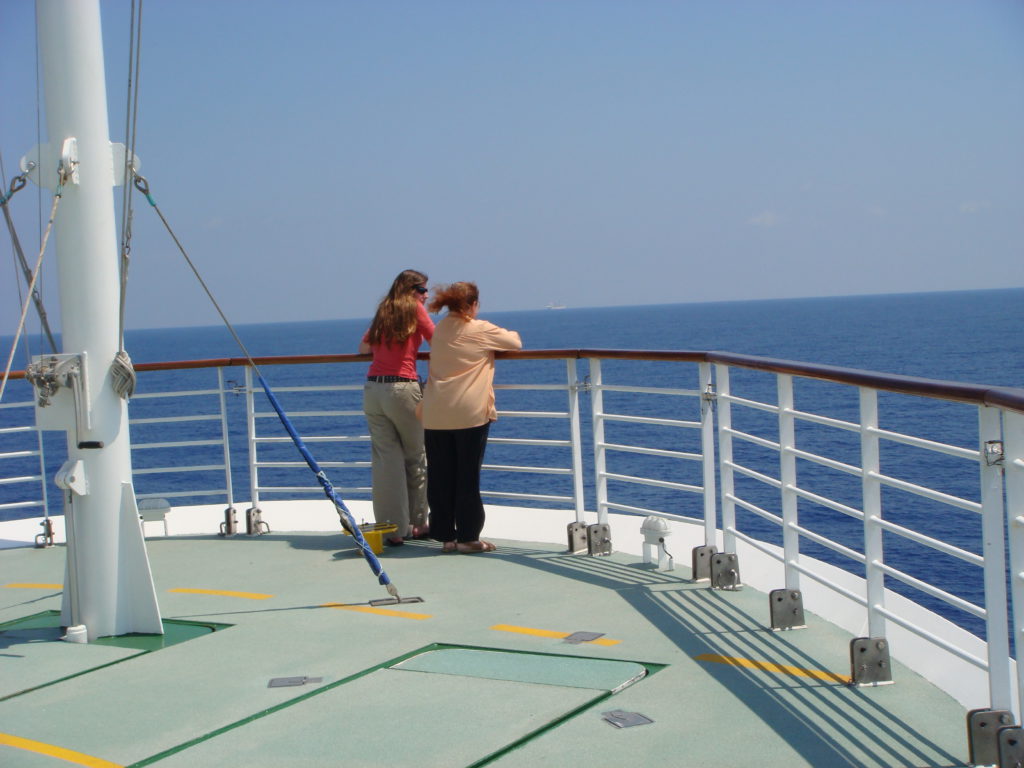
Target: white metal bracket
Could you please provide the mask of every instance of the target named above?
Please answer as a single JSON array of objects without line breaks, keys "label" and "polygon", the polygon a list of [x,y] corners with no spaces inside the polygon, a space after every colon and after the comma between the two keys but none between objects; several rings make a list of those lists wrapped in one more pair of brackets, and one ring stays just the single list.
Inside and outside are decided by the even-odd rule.
[{"label": "white metal bracket", "polygon": [[79,163],[77,145],[77,138],[70,137],[65,139],[62,145],[61,153],[60,168],[63,172],[65,177],[65,183],[79,184],[79,173],[78,169]]},{"label": "white metal bracket", "polygon": [[84,496],[88,494],[88,484],[84,464],[82,460],[72,460],[68,459],[62,466],[55,476],[55,482],[58,487],[64,490],[69,490],[79,496]]}]

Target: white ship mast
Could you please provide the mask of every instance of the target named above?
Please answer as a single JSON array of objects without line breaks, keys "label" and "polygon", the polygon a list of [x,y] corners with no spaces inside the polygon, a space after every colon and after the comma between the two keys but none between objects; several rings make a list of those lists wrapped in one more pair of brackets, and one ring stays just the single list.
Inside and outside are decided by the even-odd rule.
[{"label": "white ship mast", "polygon": [[48,142],[27,159],[38,163],[31,177],[44,187],[57,188],[58,166],[67,171],[55,227],[61,310],[62,354],[49,362],[61,364],[61,387],[46,406],[37,408],[37,422],[42,429],[60,429],[68,433],[68,461],[56,477],[65,499],[68,551],[61,620],[65,626],[85,627],[88,639],[132,633],[160,634],[163,630],[133,490],[126,400],[115,391],[111,367],[119,348],[119,275],[113,188],[123,166],[121,151],[113,151],[109,137],[99,0],[36,0]]}]

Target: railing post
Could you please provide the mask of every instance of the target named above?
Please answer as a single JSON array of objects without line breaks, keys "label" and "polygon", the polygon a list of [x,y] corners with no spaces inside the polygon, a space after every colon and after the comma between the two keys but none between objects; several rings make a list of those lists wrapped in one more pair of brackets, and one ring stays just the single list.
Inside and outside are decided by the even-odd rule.
[{"label": "railing post", "polygon": [[796,446],[793,383],[793,376],[786,374],[777,375],[778,418],[780,465],[782,528],[785,586],[786,590],[800,590],[800,578],[798,569],[800,540],[796,527],[798,523],[797,473],[796,458],[793,452]]},{"label": "railing post", "polygon": [[1015,709],[1016,721],[1020,723],[1024,714],[1024,659],[1021,652],[1024,647],[1024,414],[1004,410],[1003,414],[1004,464],[1010,561],[1010,582],[1014,646],[1017,651],[1017,699]]},{"label": "railing post", "polygon": [[979,439],[982,521],[982,545],[985,606],[987,676],[989,685],[989,707],[971,710],[967,718],[969,761],[971,765],[1001,763],[999,753],[1000,731],[1002,727],[1011,727],[1013,701],[1008,618],[1005,607],[1007,603],[1004,522],[1004,452],[999,409],[979,405]]},{"label": "railing post", "polygon": [[246,408],[249,475],[251,508],[259,509],[259,490],[257,463],[257,454],[254,393],[252,371],[251,367],[246,366],[245,373]]},{"label": "railing post", "polygon": [[224,369],[218,366],[217,371],[218,390],[221,425],[223,458],[225,470],[226,508],[224,512],[224,522],[220,527],[221,535],[234,535],[237,529],[236,511],[234,507],[232,469],[227,411],[225,391]]},{"label": "railing post", "polygon": [[715,476],[715,393],[710,363],[699,363],[699,386],[702,393],[701,404],[701,436],[702,456],[704,537],[706,543],[713,543],[716,539],[717,517],[717,494]]},{"label": "railing post", "polygon": [[577,362],[575,358],[566,359],[570,421],[570,432],[572,459],[573,492],[576,517],[576,522],[582,524],[584,521],[585,501],[582,453],[580,410],[580,390],[581,386],[577,380]]},{"label": "railing post", "polygon": [[[735,474],[733,467],[734,460],[732,435],[731,404],[727,398],[731,394],[729,365],[715,364],[718,401],[719,476],[721,485],[723,548],[726,552],[736,552],[736,537]],[[705,545],[712,546],[716,544],[714,531],[710,532],[712,538],[707,538],[707,530]]]},{"label": "railing post", "polygon": [[880,441],[877,434],[878,424],[878,406],[877,391],[866,387],[860,387],[860,402],[862,489],[866,593],[868,616],[868,633],[871,638],[885,637],[886,624],[885,619],[878,609],[884,606],[884,574],[877,566],[884,563],[882,528],[878,524],[882,514],[880,471]]},{"label": "railing post", "polygon": [[603,396],[600,359],[592,358],[590,362],[592,416],[593,430],[595,481],[596,502],[598,517],[598,524],[604,525],[608,524],[608,503],[606,469],[606,457],[604,425]]},{"label": "railing post", "polygon": [[987,646],[989,667],[990,704],[992,709],[1007,710],[1012,707],[1008,616],[1004,608],[1007,604],[1004,524],[1002,439],[999,409],[982,406],[979,410],[979,418],[982,521]]},{"label": "railing post", "polygon": [[228,507],[233,507],[233,488],[229,433],[225,392],[224,370],[220,366],[217,370],[219,402],[221,424],[223,455],[225,467],[225,484]]}]

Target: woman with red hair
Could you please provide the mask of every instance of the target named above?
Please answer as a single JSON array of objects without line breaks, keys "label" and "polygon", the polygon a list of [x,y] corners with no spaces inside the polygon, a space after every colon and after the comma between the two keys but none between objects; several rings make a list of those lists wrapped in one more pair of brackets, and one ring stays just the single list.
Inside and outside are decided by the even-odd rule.
[{"label": "woman with red hair", "polygon": [[519,334],[478,318],[479,293],[476,285],[467,281],[436,288],[429,308],[434,314],[444,308],[449,311],[438,323],[432,340],[429,373],[422,406],[427,462],[431,537],[443,542],[443,551],[468,553],[494,551],[494,544],[480,538],[484,523],[484,510],[480,492],[480,475],[490,424],[497,419],[493,386],[495,350],[519,350],[522,345]]}]

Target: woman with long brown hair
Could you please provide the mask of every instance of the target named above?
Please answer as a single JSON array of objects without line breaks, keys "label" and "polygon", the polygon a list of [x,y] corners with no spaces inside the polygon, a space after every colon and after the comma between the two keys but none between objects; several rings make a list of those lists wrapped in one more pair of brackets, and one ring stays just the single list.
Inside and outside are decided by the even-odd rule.
[{"label": "woman with long brown hair", "polygon": [[431,346],[429,373],[422,409],[427,457],[431,536],[443,543],[443,552],[493,552],[495,545],[480,538],[484,523],[484,509],[480,493],[480,475],[490,424],[497,419],[493,386],[494,351],[521,349],[520,335],[478,318],[479,293],[476,285],[467,281],[437,288],[429,309],[435,313],[447,307],[447,315],[438,322]]},{"label": "woman with long brown hair", "polygon": [[428,276],[415,270],[405,270],[395,278],[388,293],[379,304],[373,319],[359,346],[360,354],[373,353],[373,358],[364,387],[363,406],[371,438],[372,452],[372,494],[375,522],[396,524],[398,530],[385,540],[392,545],[403,544],[406,537],[423,538],[428,533],[425,458],[423,427],[415,412],[423,396],[416,368],[416,357],[423,340],[431,341],[435,326],[425,309]]}]

